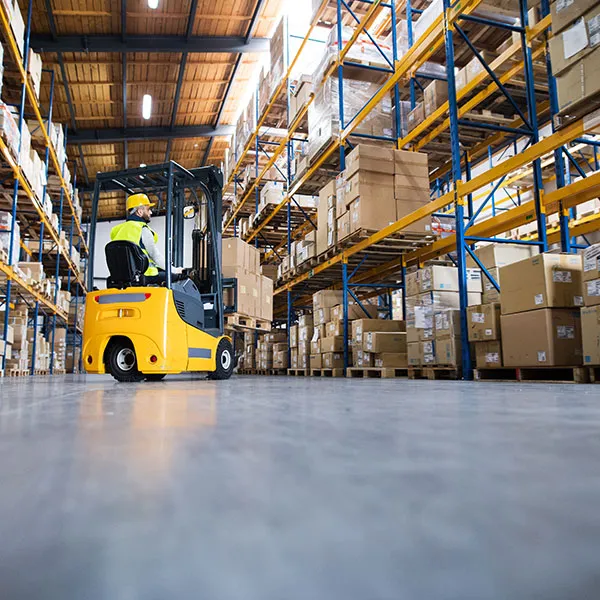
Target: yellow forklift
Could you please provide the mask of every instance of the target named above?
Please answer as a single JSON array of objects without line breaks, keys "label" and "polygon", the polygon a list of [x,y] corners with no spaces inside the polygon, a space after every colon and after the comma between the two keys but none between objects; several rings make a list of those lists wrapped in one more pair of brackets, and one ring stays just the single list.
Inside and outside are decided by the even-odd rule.
[{"label": "yellow forklift", "polygon": [[[108,373],[121,382],[159,381],[167,375],[185,372],[206,372],[211,379],[229,379],[234,369],[234,353],[231,339],[223,334],[224,324],[223,282],[221,272],[222,216],[222,171],[212,166],[188,170],[172,162],[97,175],[92,205],[88,278],[82,356],[86,372],[98,374]],[[109,273],[105,289],[97,289],[94,274],[99,197],[101,192],[124,191],[128,194],[142,193],[158,198],[156,213],[165,217],[164,253],[167,269],[160,284],[149,285],[144,274],[148,268],[148,258],[139,245],[128,241],[111,241],[104,248]],[[192,238],[192,267],[181,275],[172,274],[170,265],[183,268],[186,219],[194,219]]]}]

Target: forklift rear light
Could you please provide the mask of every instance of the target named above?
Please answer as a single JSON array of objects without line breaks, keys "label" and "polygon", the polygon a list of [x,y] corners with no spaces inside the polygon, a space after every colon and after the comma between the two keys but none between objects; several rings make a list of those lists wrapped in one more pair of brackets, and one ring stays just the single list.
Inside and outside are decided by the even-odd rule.
[{"label": "forklift rear light", "polygon": [[156,355],[152,355],[150,358],[150,362],[152,363],[156,363],[158,359]]},{"label": "forklift rear light", "polygon": [[151,293],[145,293],[144,295],[146,300],[150,298],[151,297]]}]

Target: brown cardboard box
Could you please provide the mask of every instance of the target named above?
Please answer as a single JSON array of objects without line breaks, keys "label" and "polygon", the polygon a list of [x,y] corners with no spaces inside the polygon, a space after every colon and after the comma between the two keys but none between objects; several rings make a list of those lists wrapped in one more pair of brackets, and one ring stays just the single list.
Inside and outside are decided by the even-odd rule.
[{"label": "brown cardboard box", "polygon": [[322,362],[323,368],[331,369],[344,368],[344,357],[343,353],[334,353],[328,352],[322,354]]},{"label": "brown cardboard box", "polygon": [[260,297],[259,295],[261,309],[258,317],[266,320],[270,322],[273,320],[273,280],[265,276],[259,276],[260,284]]},{"label": "brown cardboard box", "polygon": [[[423,206],[426,202],[419,200],[413,201],[400,199],[398,188],[396,188],[396,216],[398,220],[412,213]],[[402,229],[402,232],[428,235],[432,235],[431,216],[427,216],[410,224]],[[429,199],[429,194],[427,191],[427,199]]]},{"label": "brown cardboard box", "polygon": [[288,355],[287,350],[283,351],[274,352],[273,357],[273,368],[278,369],[285,369],[289,368]]},{"label": "brown cardboard box", "polygon": [[[380,230],[396,221],[396,206],[393,194],[393,187],[392,194],[389,198],[385,193],[385,200],[379,203],[375,202],[372,196],[358,198],[351,203],[350,208],[351,232],[363,229]],[[377,194],[376,190],[372,191]]]},{"label": "brown cardboard box", "polygon": [[265,335],[265,340],[268,344],[287,343],[287,333],[284,331],[279,331],[275,330]]},{"label": "brown cardboard box", "polygon": [[[311,347],[312,342],[313,341],[310,340],[306,341],[299,341],[298,344],[298,354],[299,356],[308,355],[312,352]],[[320,347],[319,345],[319,349],[320,351]]]},{"label": "brown cardboard box", "polygon": [[[367,302],[363,302],[361,306],[351,299],[348,303],[348,320],[350,321],[366,318],[365,311],[370,318],[376,318],[378,315],[378,307]],[[332,320],[343,320],[343,305],[337,305],[332,310],[331,314]]]},{"label": "brown cardboard box", "polygon": [[583,351],[583,361],[585,365],[600,365],[600,306],[586,307],[581,309],[581,320]]},{"label": "brown cardboard box", "polygon": [[[12,325],[7,325],[7,338],[6,343],[10,344],[14,343],[14,329]],[[3,311],[0,315],[0,338],[4,340],[4,322]]]},{"label": "brown cardboard box", "polygon": [[412,111],[408,113],[407,118],[407,128],[409,132],[416,128],[420,124],[424,121],[425,117],[424,106],[422,102],[418,102],[415,107]]},{"label": "brown cardboard box", "polygon": [[[482,274],[483,294],[482,298],[482,303],[485,304],[500,302],[500,293],[494,286],[484,273]],[[500,278],[499,274],[500,270],[496,267],[487,270],[490,274],[499,285],[501,288]]]},{"label": "brown cardboard box", "polygon": [[394,174],[393,148],[388,147],[363,144],[358,144],[346,157],[346,178],[349,179],[358,171],[370,171],[382,174]]},{"label": "brown cardboard box", "polygon": [[378,353],[386,353],[388,352],[403,353],[407,351],[407,337],[406,333],[390,332],[367,332],[363,334],[363,350],[367,352]]},{"label": "brown cardboard box", "polygon": [[331,314],[332,308],[320,308],[315,310],[313,314],[315,322],[315,326],[317,325],[321,325],[325,326],[327,322],[332,321]]},{"label": "brown cardboard box", "polygon": [[342,216],[337,218],[337,236],[338,242],[341,241],[350,235],[351,231],[351,226],[350,213],[345,211]]},{"label": "brown cardboard box", "polygon": [[420,280],[421,270],[411,272],[406,274],[406,292],[407,296],[415,296],[419,294],[421,290],[420,285]]},{"label": "brown cardboard box", "polygon": [[467,69],[468,68],[464,67],[458,71],[455,77],[455,85],[457,91],[465,87],[468,82]]},{"label": "brown cardboard box", "polygon": [[502,350],[504,366],[509,367],[557,366],[576,366],[582,364],[582,353],[581,320],[579,310],[551,308],[504,315],[501,316],[502,338]]},{"label": "brown cardboard box", "polygon": [[[369,201],[379,204],[392,201],[394,197],[394,178],[393,174],[385,174],[368,171],[358,171],[351,177],[347,179],[344,196],[346,206],[350,206],[353,201],[360,197],[365,202]],[[392,169],[394,168],[394,164],[390,162]]]},{"label": "brown cardboard box", "polygon": [[468,335],[469,342],[488,341],[497,340],[501,338],[500,325],[500,304],[495,303],[493,304],[487,304],[469,307],[467,313]]},{"label": "brown cardboard box", "polygon": [[[498,268],[530,258],[535,255],[539,254],[538,248],[533,246],[497,243],[498,244],[488,244],[480,246],[475,250],[475,254],[487,269]],[[467,268],[478,268],[477,264],[468,254],[467,259]]]},{"label": "brown cardboard box", "polygon": [[310,344],[310,353],[313,354],[320,354],[321,352],[321,339],[313,339]]},{"label": "brown cardboard box", "polygon": [[433,325],[433,321],[428,322],[431,326],[418,329],[419,337],[419,341],[429,341],[435,339],[435,330]]},{"label": "brown cardboard box", "polygon": [[374,366],[374,354],[372,353],[366,352],[359,348],[356,355],[356,359],[354,362],[355,365],[360,368],[368,368]]},{"label": "brown cardboard box", "polygon": [[459,367],[462,363],[461,347],[462,348],[460,337],[449,337],[447,338],[436,339],[435,343],[436,363],[440,365],[445,365],[453,367]]},{"label": "brown cardboard box", "polygon": [[413,326],[408,326],[406,331],[407,335],[407,342],[408,344],[417,343],[421,341],[419,332],[420,330]]},{"label": "brown cardboard box", "polygon": [[459,337],[461,329],[460,314],[460,310],[446,309],[444,310],[436,310],[434,313],[434,326],[435,338],[438,339],[449,337]]},{"label": "brown cardboard box", "polygon": [[417,342],[407,344],[407,359],[409,366],[421,366],[421,359],[420,344],[421,343]]},{"label": "brown cardboard box", "polygon": [[323,368],[322,361],[322,354],[311,354],[310,357],[310,368],[313,369],[319,369]]},{"label": "brown cardboard box", "polygon": [[502,282],[501,293],[501,302],[502,314],[508,314],[549,307],[562,308],[578,307],[583,305],[582,288],[582,263],[581,256],[569,254],[542,254],[525,260],[505,266],[500,269]]},{"label": "brown cardboard box", "polygon": [[419,342],[420,352],[420,360],[422,365],[434,365],[437,361],[435,348],[437,344],[433,341],[427,341],[423,342]]},{"label": "brown cardboard box", "polygon": [[343,320],[334,319],[326,324],[326,329],[327,337],[339,336],[343,336],[344,332],[344,325]]},{"label": "brown cardboard box", "polygon": [[335,207],[333,207],[328,209],[327,224],[327,246],[329,247],[333,246],[338,243],[337,228],[337,221],[336,216]]},{"label": "brown cardboard box", "polygon": [[503,366],[502,359],[502,343],[498,340],[493,341],[474,343],[475,351],[476,366],[478,369],[491,368],[500,368]]},{"label": "brown cardboard box", "polygon": [[303,342],[308,342],[312,339],[314,331],[313,325],[308,326],[298,326],[298,343]]},{"label": "brown cardboard box", "polygon": [[343,301],[343,291],[339,290],[322,290],[313,294],[313,310],[315,311],[321,308],[331,308],[342,303]]},{"label": "brown cardboard box", "polygon": [[577,20],[568,27],[561,33],[552,37],[549,42],[550,52],[552,63],[552,67],[554,75],[560,75],[574,65],[591,53],[594,47],[592,44],[592,37],[589,33],[590,27],[594,27],[598,20],[597,18],[600,13],[600,2],[597,5],[586,13],[582,18]]},{"label": "brown cardboard box", "polygon": [[352,341],[362,345],[363,337],[365,333],[374,331],[379,332],[406,332],[406,323],[403,321],[398,321],[378,319],[368,319],[362,318],[352,322]]},{"label": "brown cardboard box", "polygon": [[[298,320],[299,327],[313,327],[314,323],[312,314],[304,314],[306,315],[301,315]],[[313,299],[313,309],[314,307],[314,297]]]},{"label": "brown cardboard box", "polygon": [[595,244],[585,248],[583,255],[583,282],[594,280],[600,278],[600,244]]},{"label": "brown cardboard box", "polygon": [[299,353],[298,358],[298,368],[301,369],[309,369],[310,367],[310,354],[307,354],[303,355]]},{"label": "brown cardboard box", "polygon": [[597,4],[599,0],[559,0],[552,3],[551,7],[552,21],[552,31],[555,36]]},{"label": "brown cardboard box", "polygon": [[294,369],[299,368],[298,365],[298,352],[297,348],[292,348],[290,352],[290,368]]},{"label": "brown cardboard box", "polygon": [[321,353],[325,353],[344,352],[344,340],[343,336],[334,336],[332,337],[326,337],[321,340]]},{"label": "brown cardboard box", "polygon": [[424,89],[424,106],[425,116],[429,116],[438,108],[448,101],[448,84],[446,81],[438,80],[434,80]]},{"label": "brown cardboard box", "polygon": [[[467,82],[471,82],[479,73],[486,72],[483,66],[477,57],[474,57],[466,66]],[[490,64],[495,58],[493,54],[488,51],[484,51],[480,53],[486,64]]]},{"label": "brown cardboard box", "polygon": [[[572,106],[574,110],[579,106],[587,99],[595,99],[600,90],[600,47],[596,47],[589,54],[559,75],[556,79],[558,93],[559,109],[564,112]],[[597,106],[596,99],[591,106]]]},{"label": "brown cardboard box", "polygon": [[336,216],[338,219],[347,212],[347,203],[345,199],[345,193],[347,180],[346,171],[344,170],[337,176],[336,181],[336,202],[335,206],[336,210]]},{"label": "brown cardboard box", "polygon": [[583,282],[584,290],[584,302],[585,306],[591,306],[600,305],[600,278],[592,280]]},{"label": "brown cardboard box", "polygon": [[327,242],[328,224],[328,207],[331,202],[331,197],[336,198],[336,180],[334,179],[324,186],[319,193],[319,201],[317,219],[317,254],[320,254],[326,250],[328,246]]},{"label": "brown cardboard box", "polygon": [[[458,269],[454,267],[435,265],[426,267],[421,270],[420,283],[421,292],[432,291],[448,291],[459,292]],[[482,292],[481,273],[479,269],[467,269],[467,288],[469,292]]]},{"label": "brown cardboard box", "polygon": [[285,342],[276,342],[278,343],[273,343],[273,351],[274,353],[279,352],[287,352],[288,346],[289,345]]},{"label": "brown cardboard box", "polygon": [[378,368],[404,368],[408,366],[407,352],[403,353],[379,353],[374,355],[374,366]]},{"label": "brown cardboard box", "polygon": [[395,185],[404,185],[415,188],[427,187],[429,190],[429,183],[424,180],[429,178],[428,165],[428,157],[426,153],[403,150],[394,150],[394,165]]}]

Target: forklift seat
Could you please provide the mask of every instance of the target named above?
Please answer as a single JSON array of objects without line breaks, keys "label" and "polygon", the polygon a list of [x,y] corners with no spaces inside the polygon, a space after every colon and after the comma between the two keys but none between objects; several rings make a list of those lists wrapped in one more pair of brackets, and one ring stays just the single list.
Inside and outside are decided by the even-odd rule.
[{"label": "forklift seat", "polygon": [[144,275],[149,266],[149,261],[139,245],[128,241],[118,241],[110,241],[105,248],[105,252],[106,260],[110,275],[107,281],[107,287],[112,288],[123,289],[134,286],[142,286],[146,285],[146,279]]}]

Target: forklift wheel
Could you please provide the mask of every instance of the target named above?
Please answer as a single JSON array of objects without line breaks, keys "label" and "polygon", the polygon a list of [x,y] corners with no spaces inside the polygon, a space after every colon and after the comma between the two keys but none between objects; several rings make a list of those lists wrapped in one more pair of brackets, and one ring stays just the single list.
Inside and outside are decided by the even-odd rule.
[{"label": "forklift wheel", "polygon": [[156,382],[161,381],[165,378],[166,374],[162,374],[158,373],[159,374],[146,374],[145,377],[146,381],[152,382]]},{"label": "forklift wheel", "polygon": [[209,378],[215,380],[222,380],[229,379],[233,373],[234,365],[234,357],[232,345],[227,339],[221,339],[217,347],[216,360],[216,370],[209,374]]},{"label": "forklift wheel", "polygon": [[129,340],[114,340],[107,349],[106,362],[106,367],[109,373],[119,382],[140,382],[144,379],[144,375],[140,373],[137,367],[137,360],[133,346]]}]

